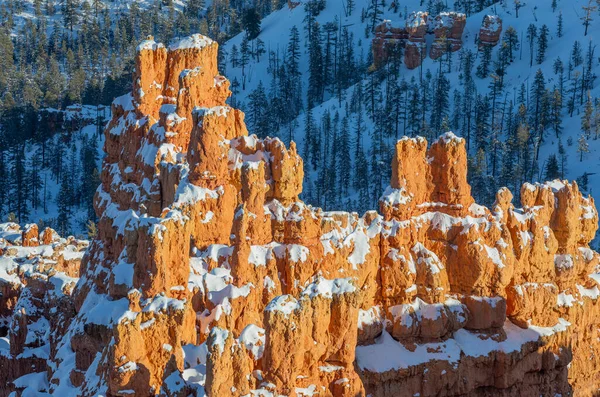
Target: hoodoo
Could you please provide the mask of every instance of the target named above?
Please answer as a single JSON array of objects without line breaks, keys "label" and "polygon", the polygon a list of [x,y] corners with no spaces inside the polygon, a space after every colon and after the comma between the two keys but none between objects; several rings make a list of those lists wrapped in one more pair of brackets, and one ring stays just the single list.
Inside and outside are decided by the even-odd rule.
[{"label": "hoodoo", "polygon": [[[464,140],[448,132],[429,146],[424,138],[403,138],[396,144],[391,183],[381,197],[379,210],[365,213],[326,212],[301,202],[303,163],[292,142],[288,148],[278,139],[248,135],[242,112],[227,105],[229,82],[217,71],[217,43],[198,34],[166,46],[149,39],[138,46],[133,91],[113,102],[113,117],[106,131],[105,160],[95,203],[99,231],[82,260],[80,279],[66,304],[55,307],[61,321],[49,323],[57,337],[50,338],[45,368],[20,367],[11,380],[32,371],[45,375],[50,393],[56,396],[345,396],[568,396],[593,396],[600,387],[599,254],[588,248],[599,223],[593,199],[583,197],[575,183],[558,181],[521,187],[521,209],[514,208],[510,191],[502,188],[492,209],[475,203],[466,177],[467,159]],[[413,63],[412,46],[420,60],[425,29],[422,15],[410,27],[405,59]],[[0,350],[0,363],[10,363],[21,352]],[[35,230],[25,231],[22,245],[36,245]],[[18,300],[12,294],[10,307],[20,308],[23,293]],[[454,38],[451,27],[436,36]],[[11,249],[4,249],[2,260],[11,255]]]}]

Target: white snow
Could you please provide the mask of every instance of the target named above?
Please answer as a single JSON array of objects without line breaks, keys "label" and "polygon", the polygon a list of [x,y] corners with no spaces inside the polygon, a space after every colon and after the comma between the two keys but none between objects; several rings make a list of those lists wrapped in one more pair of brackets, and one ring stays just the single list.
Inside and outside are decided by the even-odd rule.
[{"label": "white snow", "polygon": [[215,42],[213,40],[207,37],[200,34],[194,34],[188,37],[174,39],[169,45],[168,50],[170,51],[189,49],[193,48],[200,49],[211,45]]}]

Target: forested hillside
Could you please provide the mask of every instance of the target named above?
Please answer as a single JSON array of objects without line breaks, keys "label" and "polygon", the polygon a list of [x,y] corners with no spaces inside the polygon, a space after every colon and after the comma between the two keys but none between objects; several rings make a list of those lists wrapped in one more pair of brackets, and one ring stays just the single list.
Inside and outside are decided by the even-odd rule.
[{"label": "forested hillside", "polygon": [[[247,113],[251,130],[259,135],[275,135],[298,141],[311,180],[304,199],[324,207],[363,210],[374,207],[387,181],[393,145],[400,136],[422,135],[431,140],[448,130],[467,138],[470,160],[470,180],[478,201],[491,205],[498,187],[507,186],[517,193],[522,182],[561,178],[577,179],[583,191],[592,192],[599,164],[597,139],[600,133],[600,109],[596,76],[600,59],[593,40],[600,33],[599,14],[594,1],[457,1],[453,2],[359,0],[347,2],[309,2],[292,10],[282,9],[263,19],[261,34],[254,41],[241,34],[226,43],[227,73],[235,83],[235,100]],[[384,66],[374,69],[371,44],[376,26],[386,19],[394,26],[404,27],[413,11],[429,11],[430,18],[445,11],[465,12],[467,20],[462,37],[462,49],[433,60],[426,56],[421,66],[410,71],[402,61],[402,49]],[[499,43],[493,47],[480,46],[478,37],[485,15],[498,15],[503,22]],[[426,49],[431,48],[432,38],[427,38]]]},{"label": "forested hillside", "polygon": [[95,221],[91,199],[97,186],[103,140],[101,132],[110,116],[110,104],[114,98],[130,90],[136,45],[149,34],[167,42],[177,36],[200,32],[223,42],[245,28],[252,29],[259,25],[261,17],[282,6],[282,1],[258,1],[249,8],[246,1],[203,0],[177,1],[113,1],[2,0],[0,7],[0,219],[43,223],[54,227],[62,233],[86,234],[88,221]]},{"label": "forested hillside", "polygon": [[[150,33],[162,41],[197,31],[217,39],[221,43],[220,70],[232,81],[232,104],[245,110],[250,131],[261,137],[274,136],[296,141],[305,162],[305,201],[330,209],[363,210],[374,208],[389,178],[393,146],[398,137],[422,135],[431,140],[449,130],[467,139],[470,181],[477,201],[490,205],[498,188],[506,185],[517,194],[522,182],[561,178],[576,179],[584,192],[591,193],[598,180],[600,121],[599,91],[596,76],[600,60],[593,39],[600,34],[600,15],[595,0],[534,0],[465,0],[449,1],[427,0],[313,0],[297,2],[269,1],[136,1],[132,2],[24,1],[4,1],[0,6],[0,92],[2,117],[0,152],[0,170],[9,186],[0,198],[0,215],[4,220],[11,212],[20,222],[46,220],[62,231],[83,232],[87,218],[95,220],[80,197],[70,200],[69,211],[80,219],[60,228],[57,204],[50,210],[17,183],[20,168],[31,181],[46,173],[56,186],[52,193],[38,196],[59,203],[61,174],[72,175],[66,167],[41,163],[41,174],[33,168],[37,155],[21,166],[18,153],[39,150],[41,142],[64,142],[65,159],[82,145],[63,135],[86,137],[101,148],[101,136],[87,132],[103,127],[100,120],[88,120],[93,126],[73,134],[63,127],[51,129],[40,127],[44,108],[64,110],[71,104],[109,105],[113,97],[128,91],[136,43]],[[383,64],[374,65],[372,44],[378,26],[386,19],[393,28],[413,23],[417,11],[429,12],[430,25],[436,16],[452,10],[466,15],[461,48],[433,60],[428,56],[434,41],[431,25],[422,45],[425,55],[420,66],[409,70],[403,60],[405,49],[399,46]],[[499,15],[503,25],[497,45],[480,45],[480,27],[486,15]],[[77,153],[81,188],[89,171],[82,171],[82,163],[92,164],[85,154]],[[35,209],[28,214],[20,210],[15,197],[27,197]]]}]

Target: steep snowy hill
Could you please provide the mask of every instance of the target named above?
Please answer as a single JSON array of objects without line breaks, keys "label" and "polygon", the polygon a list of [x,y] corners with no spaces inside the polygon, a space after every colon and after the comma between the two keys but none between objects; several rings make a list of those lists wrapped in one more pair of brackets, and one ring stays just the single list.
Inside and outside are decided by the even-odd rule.
[{"label": "steep snowy hill", "polygon": [[[583,21],[589,1],[556,1],[556,7],[548,0],[532,0],[521,4],[517,11],[513,1],[501,1],[468,16],[462,37],[463,50],[451,54],[449,68],[446,55],[436,61],[426,57],[421,68],[410,70],[402,63],[397,73],[389,71],[389,66],[370,74],[373,0],[357,0],[352,13],[348,15],[346,2],[328,1],[325,7],[315,18],[321,29],[321,54],[325,55],[329,22],[338,28],[332,33],[341,38],[346,29],[352,41],[356,65],[355,74],[359,81],[339,94],[326,83],[324,100],[307,112],[307,94],[311,86],[311,52],[307,28],[308,3],[277,11],[263,20],[259,38],[266,52],[258,58],[254,56],[256,41],[249,43],[251,56],[242,68],[240,50],[244,45],[244,35],[240,34],[226,43],[226,72],[232,81],[239,83],[235,91],[235,101],[247,112],[250,125],[256,127],[254,98],[262,84],[272,107],[282,98],[276,94],[280,78],[275,69],[289,60],[289,47],[292,27],[298,28],[300,56],[298,60],[301,82],[303,109],[293,122],[276,125],[267,134],[295,140],[308,164],[315,155],[314,168],[306,167],[308,180],[305,199],[326,207],[345,205],[347,209],[363,210],[374,205],[387,177],[379,174],[387,167],[396,135],[379,131],[389,126],[384,119],[398,100],[401,107],[410,107],[410,101],[393,94],[394,83],[408,85],[408,96],[413,88],[417,93],[419,119],[407,117],[406,124],[400,119],[400,133],[418,133],[433,138],[450,129],[463,137],[470,133],[471,181],[479,198],[489,203],[498,187],[507,184],[514,188],[524,181],[544,180],[549,157],[556,154],[559,164],[558,177],[577,179],[588,173],[587,184],[583,189],[591,192],[600,179],[598,153],[600,148],[595,131],[600,127],[593,119],[590,133],[582,138],[582,116],[585,112],[588,89],[591,97],[592,119],[600,114],[595,107],[600,90],[594,80],[599,60],[592,40],[600,34],[600,24],[591,21],[586,31]],[[379,7],[378,19],[391,21],[392,26],[403,28],[412,11],[431,11],[430,22],[439,11],[463,11],[467,2],[455,2],[456,9],[432,2],[408,0],[394,11],[394,3]],[[498,15],[502,20],[501,42],[492,49],[488,70],[478,76],[476,70],[484,61],[485,51],[478,48],[478,35],[485,15]],[[349,191],[353,200],[335,197],[342,185],[329,189],[327,174],[334,167],[340,172],[349,167],[354,175],[369,182],[366,194],[360,195],[361,181],[353,181]],[[505,69],[502,84],[493,83],[507,34],[511,27],[519,43]],[[345,157],[332,142],[342,139],[346,116],[351,165],[335,163],[335,158]],[[465,60],[471,52],[472,76],[471,104],[466,104]],[[554,89],[561,91],[560,121],[550,120]],[[549,90],[538,102],[535,91],[538,70],[543,74],[542,92]],[[431,124],[432,113],[440,111],[445,119],[441,129]],[[374,116],[369,113],[370,90],[376,91]],[[563,78],[561,89],[557,61],[562,60]],[[562,167],[559,143],[564,147],[566,166]],[[320,148],[313,154],[311,138],[321,143]],[[525,105],[525,113],[518,117],[521,103]],[[362,148],[366,160],[356,159]],[[545,39],[541,38],[544,24],[548,30]],[[599,18],[597,11],[591,10],[590,18]],[[427,46],[431,47],[432,35],[427,35]],[[563,129],[557,134],[554,130],[554,123]],[[522,164],[518,171],[510,164]],[[361,172],[368,163],[369,173]],[[535,36],[531,35],[531,26],[535,27]],[[579,42],[579,49],[574,49],[574,42]],[[539,47],[546,47],[541,56]],[[519,147],[518,137],[524,141]],[[362,96],[362,105],[356,104]]]}]

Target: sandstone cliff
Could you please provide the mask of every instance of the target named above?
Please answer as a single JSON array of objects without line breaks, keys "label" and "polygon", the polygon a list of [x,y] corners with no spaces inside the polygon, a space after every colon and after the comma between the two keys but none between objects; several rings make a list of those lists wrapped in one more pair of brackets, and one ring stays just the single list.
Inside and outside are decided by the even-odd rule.
[{"label": "sandstone cliff", "polygon": [[[466,177],[467,161],[464,141],[448,132],[429,146],[423,138],[404,138],[397,142],[390,185],[381,197],[379,212],[356,213],[326,212],[300,202],[304,166],[293,143],[287,148],[278,138],[259,139],[246,131],[243,113],[226,105],[229,82],[217,73],[217,43],[196,34],[165,47],[149,38],[138,47],[133,93],[115,99],[112,119],[106,131],[106,155],[95,204],[99,219],[98,232],[82,261],[79,281],[68,301],[72,309],[60,310],[61,322],[49,325],[54,335],[44,368],[21,369],[18,377],[30,372],[46,381],[49,393],[58,396],[134,395],[197,396],[427,396],[592,395],[600,388],[598,254],[588,248],[599,223],[593,199],[583,197],[575,184],[562,181],[523,186],[521,208],[514,208],[510,191],[501,190],[492,209],[475,204]],[[2,356],[15,361],[18,347],[12,342]],[[14,312],[14,304],[24,299],[12,296],[2,309]],[[420,38],[418,23],[410,37]]]}]

